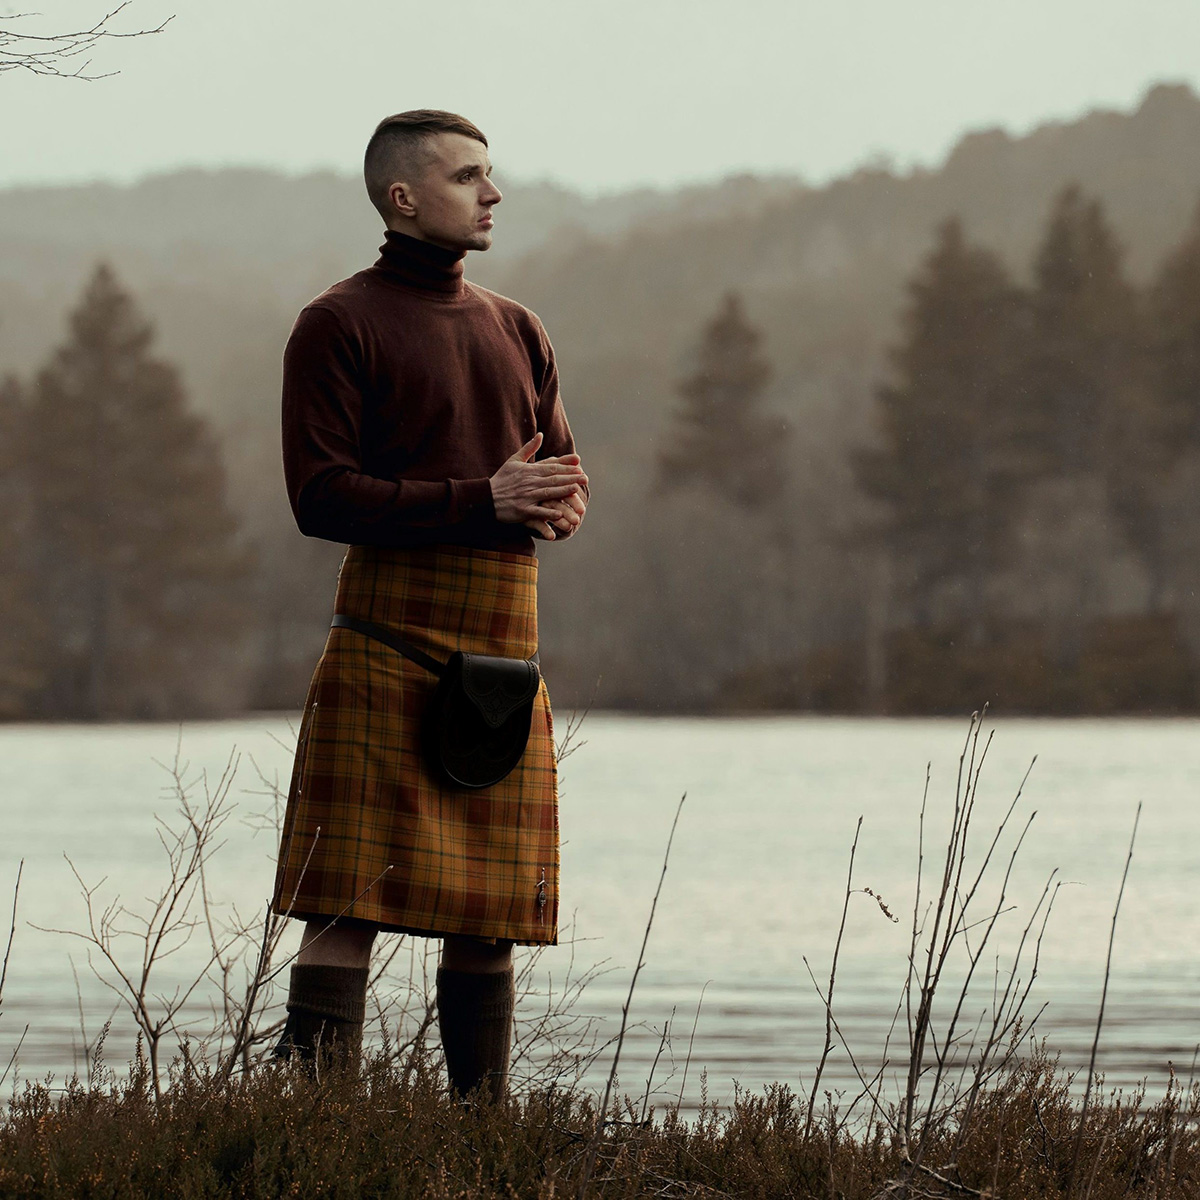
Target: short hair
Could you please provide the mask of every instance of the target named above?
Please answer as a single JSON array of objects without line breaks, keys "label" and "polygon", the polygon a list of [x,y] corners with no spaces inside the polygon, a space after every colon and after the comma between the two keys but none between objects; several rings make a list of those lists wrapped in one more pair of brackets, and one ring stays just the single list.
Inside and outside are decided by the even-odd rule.
[{"label": "short hair", "polygon": [[386,219],[390,215],[388,194],[391,184],[406,176],[412,178],[422,173],[432,157],[427,146],[433,136],[443,132],[458,133],[488,145],[486,137],[472,122],[455,113],[439,110],[418,109],[392,115],[380,122],[368,142],[364,157],[364,177],[369,199]]}]

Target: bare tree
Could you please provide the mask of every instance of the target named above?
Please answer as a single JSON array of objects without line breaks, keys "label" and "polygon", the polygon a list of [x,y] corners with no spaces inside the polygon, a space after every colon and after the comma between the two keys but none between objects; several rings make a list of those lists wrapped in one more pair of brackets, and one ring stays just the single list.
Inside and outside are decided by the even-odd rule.
[{"label": "bare tree", "polygon": [[173,17],[169,17],[155,27],[125,30],[114,28],[114,21],[130,4],[132,0],[124,0],[89,26],[67,31],[37,33],[28,21],[41,15],[35,12],[22,12],[0,17],[0,73],[15,70],[23,70],[39,75],[93,80],[115,72],[89,73],[91,51],[102,40],[148,36],[162,31]]}]

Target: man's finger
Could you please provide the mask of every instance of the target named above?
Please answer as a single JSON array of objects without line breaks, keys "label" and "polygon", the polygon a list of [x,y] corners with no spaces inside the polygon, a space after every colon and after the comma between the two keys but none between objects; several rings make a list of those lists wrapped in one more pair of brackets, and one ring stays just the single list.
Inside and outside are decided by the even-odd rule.
[{"label": "man's finger", "polygon": [[527,515],[526,519],[540,519],[546,521],[553,521],[557,519],[561,516],[561,512],[553,507],[544,504],[540,505],[533,505],[527,511]]},{"label": "man's finger", "polygon": [[544,521],[528,520],[523,523],[540,536],[546,540],[555,540],[556,534],[554,528],[548,523]]},{"label": "man's finger", "polygon": [[587,476],[580,466],[560,463],[553,460],[547,459],[531,464],[531,470],[544,475],[568,474],[586,481]]},{"label": "man's finger", "polygon": [[589,483],[588,476],[576,468],[558,469],[552,469],[544,471],[538,470],[535,475],[545,480],[559,483],[568,480],[580,487],[586,487]]},{"label": "man's finger", "polygon": [[578,527],[582,520],[582,512],[574,506],[577,502],[577,497],[568,497],[562,500],[552,502],[557,511],[557,516],[553,523],[557,529],[565,533],[573,532]]},{"label": "man's finger", "polygon": [[572,484],[540,485],[533,490],[527,498],[533,501],[562,500],[577,493],[577,485]]}]

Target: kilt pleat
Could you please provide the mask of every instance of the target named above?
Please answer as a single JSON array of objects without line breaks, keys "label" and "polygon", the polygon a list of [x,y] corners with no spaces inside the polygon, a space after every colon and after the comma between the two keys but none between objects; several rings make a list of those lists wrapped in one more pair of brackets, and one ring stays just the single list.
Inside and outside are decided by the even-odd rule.
[{"label": "kilt pleat", "polygon": [[[432,937],[449,934],[549,945],[557,941],[559,866],[557,775],[551,708],[544,681],[536,698],[528,747],[514,772],[487,789],[469,790],[445,786],[426,764],[420,741],[420,721],[437,679],[382,643],[341,627],[331,628],[305,702],[283,827],[272,908],[278,913],[306,919],[341,918]],[[448,546],[396,549],[354,546],[348,550],[339,575],[334,611],[382,625],[444,662],[453,650],[525,658],[537,651],[536,557]]]}]

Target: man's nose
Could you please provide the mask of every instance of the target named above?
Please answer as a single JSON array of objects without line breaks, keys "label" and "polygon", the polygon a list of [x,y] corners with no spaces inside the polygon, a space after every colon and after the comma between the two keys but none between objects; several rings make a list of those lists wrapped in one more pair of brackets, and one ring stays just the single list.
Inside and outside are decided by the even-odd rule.
[{"label": "man's nose", "polygon": [[489,206],[499,203],[503,198],[502,194],[496,185],[489,180],[490,191],[482,198],[482,203]]}]

